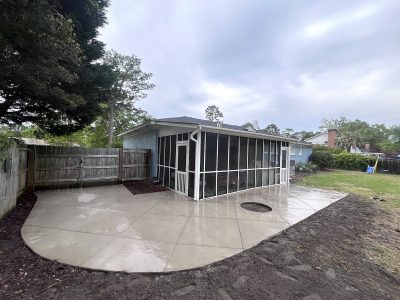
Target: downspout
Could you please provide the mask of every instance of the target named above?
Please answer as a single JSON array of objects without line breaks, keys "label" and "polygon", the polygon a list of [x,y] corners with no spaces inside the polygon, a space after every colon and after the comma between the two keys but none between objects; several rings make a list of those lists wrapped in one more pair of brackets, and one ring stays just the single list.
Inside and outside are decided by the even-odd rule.
[{"label": "downspout", "polygon": [[[194,190],[194,200],[197,201],[199,200],[200,177],[200,160],[201,154],[200,152],[201,150],[199,141],[201,129],[200,125],[195,131],[190,134],[190,140],[194,141],[196,143],[195,160],[195,171]],[[197,141],[194,137],[195,134],[197,134]]]}]

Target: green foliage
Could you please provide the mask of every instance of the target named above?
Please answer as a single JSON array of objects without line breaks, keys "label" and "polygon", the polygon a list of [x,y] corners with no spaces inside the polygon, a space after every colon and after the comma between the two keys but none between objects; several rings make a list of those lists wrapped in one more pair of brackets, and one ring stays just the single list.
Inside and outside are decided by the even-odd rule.
[{"label": "green foliage", "polygon": [[276,125],[272,123],[273,124],[269,124],[264,130],[267,134],[278,135],[280,135],[280,130],[277,125]]},{"label": "green foliage", "polygon": [[313,147],[313,151],[326,151],[332,154],[337,154],[345,151],[344,149],[340,148],[331,148],[324,145],[314,145]]},{"label": "green foliage", "polygon": [[316,151],[314,149],[310,157],[310,162],[311,162],[316,165],[320,168],[322,169],[331,168],[334,166],[334,161],[333,154],[327,151]]},{"label": "green foliage", "polygon": [[310,162],[306,163],[298,162],[300,163],[296,163],[295,167],[295,171],[298,172],[302,172],[311,174],[316,172],[320,169],[319,168],[317,165]]},{"label": "green foliage", "polygon": [[101,89],[109,85],[108,76],[110,70],[95,62],[102,56],[104,45],[96,39],[98,28],[105,23],[105,10],[109,1],[99,0],[80,1],[76,0],[58,0],[54,1],[38,0],[27,1],[23,0],[6,0],[0,2],[0,13],[2,24],[0,31],[0,124],[21,124],[25,122],[35,123],[48,132],[62,134],[78,130],[93,121],[100,111],[99,108]]},{"label": "green foliage", "polygon": [[374,165],[376,159],[373,157],[359,154],[343,152],[342,153],[336,154],[333,155],[334,159],[334,164],[335,168],[341,169],[356,170],[360,170],[365,171],[368,165],[372,166],[373,165]]}]

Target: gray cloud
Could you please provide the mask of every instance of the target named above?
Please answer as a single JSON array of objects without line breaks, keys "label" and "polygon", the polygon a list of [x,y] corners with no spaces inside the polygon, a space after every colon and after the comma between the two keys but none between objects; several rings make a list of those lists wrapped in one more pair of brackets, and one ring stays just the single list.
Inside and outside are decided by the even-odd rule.
[{"label": "gray cloud", "polygon": [[282,128],[307,129],[316,129],[323,117],[335,117],[341,115],[351,118],[359,118],[376,123],[400,123],[400,96],[399,79],[400,69],[398,33],[400,29],[400,23],[397,13],[400,7],[399,1],[306,1],[130,1],[114,0],[109,10],[109,24],[101,30],[102,39],[109,47],[126,54],[134,53],[142,59],[143,68],[153,73],[157,87],[138,105],[156,117],[164,117],[184,115],[203,117],[205,107],[210,104],[218,104],[225,116],[225,122],[240,124],[257,119],[262,127],[274,121]]}]

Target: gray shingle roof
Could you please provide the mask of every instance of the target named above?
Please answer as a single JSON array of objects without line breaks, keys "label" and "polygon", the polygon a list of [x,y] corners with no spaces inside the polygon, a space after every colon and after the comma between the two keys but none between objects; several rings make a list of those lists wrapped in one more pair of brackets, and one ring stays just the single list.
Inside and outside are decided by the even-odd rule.
[{"label": "gray shingle roof", "polygon": [[[160,122],[180,123],[189,124],[211,126],[217,127],[217,122],[212,122],[208,120],[194,118],[185,116],[180,116],[182,117],[163,118],[159,119],[156,119],[153,121]],[[245,127],[236,125],[234,125],[223,123],[222,128],[232,129],[237,130],[245,130]]]}]

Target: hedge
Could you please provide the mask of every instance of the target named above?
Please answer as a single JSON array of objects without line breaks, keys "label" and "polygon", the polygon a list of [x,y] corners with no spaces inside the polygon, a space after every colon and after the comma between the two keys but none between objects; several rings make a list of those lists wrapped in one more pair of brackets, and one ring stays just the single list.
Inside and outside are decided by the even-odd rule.
[{"label": "hedge", "polygon": [[366,156],[359,154],[344,152],[337,154],[333,154],[334,162],[334,166],[335,168],[352,170],[360,170],[364,171],[366,170],[368,165],[373,166],[374,165],[376,160],[375,158],[370,156]]},{"label": "hedge", "polygon": [[316,152],[314,149],[310,157],[310,161],[314,164],[316,164],[319,168],[323,169],[328,168],[332,168],[334,165],[334,158],[332,154],[330,152],[326,151],[317,150]]}]

